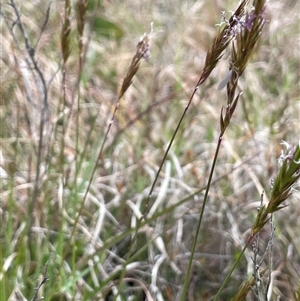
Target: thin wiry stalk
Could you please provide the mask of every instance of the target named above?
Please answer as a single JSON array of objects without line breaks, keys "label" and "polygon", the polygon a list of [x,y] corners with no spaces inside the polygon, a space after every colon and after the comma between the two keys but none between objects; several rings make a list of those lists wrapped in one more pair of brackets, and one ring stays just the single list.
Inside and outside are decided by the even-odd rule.
[{"label": "thin wiry stalk", "polygon": [[[42,158],[42,154],[44,143],[44,132],[45,122],[48,116],[48,88],[43,73],[38,65],[37,61],[35,57],[35,49],[32,45],[30,41],[25,28],[23,24],[19,10],[15,4],[14,0],[11,0],[10,2],[13,9],[17,18],[16,23],[20,30],[24,39],[25,44],[28,55],[31,62],[33,69],[38,75],[41,82],[42,94],[42,107],[40,116],[39,135],[39,140],[37,156],[36,169],[36,174],[34,182],[34,186],[32,198],[30,202],[28,202],[28,213],[29,219],[27,232],[28,236],[28,247],[31,257],[33,257],[32,235],[32,227],[34,220],[33,213],[39,192],[40,178],[40,167]],[[45,28],[49,17],[49,13],[47,13],[43,28]]]},{"label": "thin wiry stalk", "polygon": [[[251,285],[254,286],[255,284],[255,289],[253,289],[255,295],[258,296],[258,292],[259,290],[258,285],[259,277],[260,279],[259,270],[260,266],[258,262],[259,244],[259,235],[256,235],[252,245],[253,257],[253,271],[254,283]],[[264,191],[261,195],[261,202],[260,206],[262,206],[263,203]]]},{"label": "thin wiry stalk", "polygon": [[[70,1],[66,0],[65,3],[64,18],[62,26],[61,37],[61,50],[63,62],[62,67],[62,100],[60,100],[60,104],[58,107],[58,113],[61,109],[61,101],[62,103],[62,112],[64,112],[67,107],[66,92],[67,86],[66,82],[67,68],[67,62],[71,52],[70,48],[71,48],[70,44],[71,26],[71,8]],[[63,171],[64,167],[64,159],[65,139],[65,135],[67,127],[68,121],[66,114],[63,114],[62,133],[60,144],[60,152],[59,156],[60,166],[61,170],[60,171],[63,176],[64,173]]]},{"label": "thin wiry stalk", "polygon": [[[231,301],[240,301],[245,299],[248,294],[251,290],[255,283],[255,277],[251,275],[250,279],[247,280],[241,284],[238,291],[232,299],[231,297]],[[259,273],[259,277],[261,278],[264,274],[267,269],[267,267],[260,272]]]},{"label": "thin wiry stalk", "polygon": [[270,223],[271,233],[267,248],[268,250],[269,248],[269,267],[268,280],[266,286],[265,294],[265,298],[266,300],[270,300],[269,295],[269,290],[271,282],[272,277],[273,265],[273,254],[274,236],[276,227],[274,226],[273,215],[274,214],[271,214]]},{"label": "thin wiry stalk", "polygon": [[[77,92],[77,97],[76,118],[75,125],[76,123],[75,140],[75,148],[78,153],[79,147],[79,140],[80,126],[79,119],[80,111],[81,87],[80,83],[84,65],[84,54],[88,47],[84,47],[83,38],[84,30],[85,26],[86,14],[88,6],[88,0],[81,0],[77,2],[76,12],[77,12],[76,16],[78,37],[78,41],[79,55],[78,59],[79,63],[79,68],[76,86]],[[70,45],[69,38],[71,26],[70,21],[70,13],[71,7],[69,7],[69,3],[66,3],[65,10],[66,15],[62,29],[63,33],[62,38],[62,49],[64,64],[69,57],[70,51]],[[84,199],[80,210],[75,219],[70,239],[68,241],[64,250],[60,267],[62,267],[65,257],[69,249],[71,242],[76,230],[78,222],[84,206],[85,200]],[[79,157],[81,156],[76,156],[75,173],[75,179],[77,179],[79,173],[80,167],[80,162]],[[74,189],[72,192],[75,197],[77,197],[78,188],[75,182]],[[87,193],[85,197],[86,199]],[[63,35],[66,34],[66,36]]]},{"label": "thin wiry stalk", "polygon": [[37,40],[35,47],[37,46],[44,32],[44,30],[45,30],[49,19],[51,6],[52,5],[52,1],[50,1],[48,5],[48,7],[46,11],[46,16],[43,24],[40,31],[40,34]]},{"label": "thin wiry stalk", "polygon": [[[76,147],[76,151],[80,150],[79,149],[79,134],[80,130],[79,125],[80,107],[81,91],[81,87],[80,83],[84,65],[84,54],[85,50],[83,41],[83,37],[85,25],[85,19],[89,0],[79,0],[77,3],[77,12],[76,16],[77,24],[77,29],[79,37],[78,36],[79,59],[79,69],[77,83],[77,99],[76,126],[76,143],[75,141]],[[80,161],[76,160],[76,169],[75,173],[77,178],[80,169],[79,162]],[[79,218],[79,214],[77,220],[76,218],[75,223],[73,231],[75,233],[74,231]],[[77,185],[75,185],[75,192],[77,196]],[[84,201],[83,203],[82,207],[83,209]]]},{"label": "thin wiry stalk", "polygon": [[[253,254],[254,252],[253,261],[253,271],[255,283],[255,288],[252,288],[254,292],[258,299],[261,298],[265,300],[270,300],[270,296],[268,297],[271,280],[271,276],[273,269],[273,247],[274,241],[275,227],[273,221],[273,214],[271,214],[270,221],[271,234],[270,235],[267,246],[259,261],[258,260],[258,254],[259,250],[258,249],[259,235],[256,233],[255,238],[253,245]],[[269,262],[268,269],[268,278],[267,283],[265,288],[263,284],[260,273],[260,269],[265,258],[267,254],[269,255],[268,262]],[[263,203],[263,193],[261,196],[261,207]]]},{"label": "thin wiry stalk", "polygon": [[[64,18],[60,37],[61,39],[62,66],[62,97],[60,97],[60,103],[57,109],[58,113],[66,111],[67,105],[67,82],[66,84],[67,76],[67,62],[69,58],[71,51],[71,5],[70,0],[66,0],[64,10]],[[66,185],[66,181],[64,177],[64,161],[65,139],[65,134],[67,131],[68,125],[70,118],[64,113],[62,117],[63,121],[62,122],[62,132],[60,144],[60,148],[59,159],[62,178],[62,185]],[[64,215],[62,213],[61,217],[60,230],[63,234]],[[65,190],[63,187],[62,192],[61,199],[64,199]],[[62,246],[63,242],[60,240],[59,246]],[[55,131],[58,131],[57,126],[57,122]],[[62,247],[59,249],[63,249]]]},{"label": "thin wiry stalk", "polygon": [[205,193],[203,203],[202,205],[198,223],[197,226],[195,236],[192,247],[191,254],[189,261],[187,270],[185,280],[183,287],[183,291],[181,297],[181,301],[184,301],[185,296],[187,292],[188,285],[191,271],[192,267],[193,259],[196,248],[197,243],[201,225],[208,197],[209,189],[211,185],[215,167],[218,156],[219,151],[221,144],[222,139],[220,137],[215,153],[212,165],[210,171],[209,177],[207,185],[205,189]]}]

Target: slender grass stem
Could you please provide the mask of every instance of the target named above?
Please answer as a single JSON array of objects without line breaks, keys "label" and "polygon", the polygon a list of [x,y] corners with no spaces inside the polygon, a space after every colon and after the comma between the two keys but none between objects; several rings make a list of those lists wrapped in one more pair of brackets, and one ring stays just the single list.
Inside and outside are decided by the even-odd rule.
[{"label": "slender grass stem", "polygon": [[197,244],[204,213],[205,208],[207,203],[209,190],[212,182],[212,179],[214,172],[218,155],[222,140],[222,136],[220,135],[219,137],[217,146],[212,164],[209,175],[208,182],[206,186],[204,198],[199,218],[197,225],[195,236],[193,243],[190,257],[187,270],[183,287],[183,290],[181,296],[181,301],[184,301],[187,292],[192,265],[196,247]]}]

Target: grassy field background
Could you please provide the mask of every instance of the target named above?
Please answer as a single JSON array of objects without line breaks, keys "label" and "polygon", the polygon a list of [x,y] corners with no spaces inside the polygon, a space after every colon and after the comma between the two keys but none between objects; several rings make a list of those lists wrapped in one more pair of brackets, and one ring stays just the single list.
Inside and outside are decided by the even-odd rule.
[{"label": "grassy field background", "polygon": [[[184,119],[148,202],[148,195],[170,140],[200,75],[208,51],[222,21],[222,10],[229,17],[238,5],[238,1],[155,1],[90,1],[85,15],[80,15],[79,1],[15,1],[15,7],[20,14],[24,31],[17,26],[15,8],[5,1],[1,6],[0,168],[1,216],[0,300],[35,300],[43,296],[45,300],[143,300],[147,291],[156,300],[179,300],[206,186],[220,130],[220,111],[226,104],[226,88],[218,91],[218,86],[227,73],[230,56],[227,50],[219,64],[198,91]],[[213,300],[231,266],[246,243],[264,192],[263,200],[267,203],[271,193],[271,180],[275,178],[280,167],[278,159],[285,146],[282,141],[297,146],[300,138],[300,65],[300,6],[297,0],[268,1],[266,13],[267,21],[250,62],[239,82],[239,91],[243,91],[235,113],[223,139],[197,244],[186,300]],[[273,222],[276,228],[273,239],[270,300],[297,300],[300,296],[300,195],[298,186],[283,205],[289,205],[273,215]],[[258,251],[250,246],[223,292],[221,300],[230,300],[243,282],[253,274],[253,257],[257,255],[261,270],[270,264],[270,223],[259,232]],[[121,99],[113,122],[107,136],[107,130],[118,101],[118,94],[140,40],[147,31],[150,37],[150,57],[142,60],[132,83]],[[140,209],[152,219],[135,233]],[[32,46],[40,75],[32,62],[28,45]],[[245,300],[261,300],[250,291]],[[267,273],[262,282],[267,285]],[[34,297],[38,284],[42,284]]]}]

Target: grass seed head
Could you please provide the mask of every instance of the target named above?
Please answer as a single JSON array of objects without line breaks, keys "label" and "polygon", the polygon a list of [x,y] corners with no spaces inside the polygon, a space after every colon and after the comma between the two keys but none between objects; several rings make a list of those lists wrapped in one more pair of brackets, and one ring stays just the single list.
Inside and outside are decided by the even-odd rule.
[{"label": "grass seed head", "polygon": [[292,190],[295,184],[300,177],[300,143],[295,147],[288,144],[285,141],[284,143],[288,148],[286,154],[282,153],[279,160],[281,167],[277,176],[275,180],[270,200],[267,206],[261,207],[257,216],[255,224],[252,229],[252,235],[257,234],[263,227],[267,222],[269,218],[269,215],[287,206],[288,205],[282,205],[285,200],[292,194]]}]

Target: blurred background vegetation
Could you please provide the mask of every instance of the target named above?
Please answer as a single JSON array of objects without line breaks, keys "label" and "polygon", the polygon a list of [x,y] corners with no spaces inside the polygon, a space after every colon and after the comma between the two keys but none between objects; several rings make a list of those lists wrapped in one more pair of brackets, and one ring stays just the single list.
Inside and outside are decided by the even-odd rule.
[{"label": "blurred background vegetation", "polygon": [[[178,0],[166,1],[89,1],[84,18],[84,30],[81,37],[78,26],[78,1],[15,1],[30,43],[34,49],[34,56],[47,88],[47,107],[41,79],[30,61],[23,34],[17,25],[15,12],[9,0],[1,5],[0,167],[1,187],[1,221],[0,292],[1,300],[32,299],[37,281],[42,281],[47,266],[49,279],[37,292],[47,300],[112,300],[111,285],[117,285],[121,267],[129,257],[131,263],[122,286],[121,300],[143,300],[143,285],[152,292],[153,300],[177,300],[183,281],[192,241],[203,198],[202,192],[192,195],[205,187],[219,132],[219,112],[226,102],[226,91],[217,87],[228,71],[229,53],[225,53],[220,63],[196,95],[182,125],[156,185],[148,211],[159,196],[162,200],[156,213],[165,209],[166,214],[159,215],[139,233],[133,249],[129,250],[135,219],[132,206],[143,207],[166,148],[202,70],[206,54],[222,20],[221,11],[229,18],[239,1]],[[239,84],[242,95],[234,117],[223,140],[195,259],[187,300],[212,300],[234,260],[244,245],[260,204],[260,194],[265,191],[265,202],[270,194],[271,179],[275,177],[279,168],[277,160],[285,146],[279,145],[283,140],[294,145],[299,144],[300,92],[299,79],[300,27],[299,0],[281,1],[269,1],[266,13],[267,20],[256,51]],[[295,190],[284,209],[274,215],[276,230],[273,253],[272,300],[296,300],[296,291],[300,291],[300,213],[299,192]],[[136,46],[145,32],[150,33],[150,59],[142,62],[131,86],[122,98],[95,172],[74,238],[68,241],[109,123],[118,100],[118,92],[135,53]],[[237,288],[253,271],[251,247],[223,294],[223,300],[230,300]],[[268,224],[260,234],[259,256],[264,255],[271,230]],[[80,65],[80,40],[85,48]],[[41,134],[41,113],[44,107],[45,112]],[[267,257],[262,259],[262,267],[269,265]],[[161,245],[169,256],[163,259]],[[246,300],[257,300],[250,292]],[[35,187],[37,170],[40,179]],[[69,17],[66,28],[66,6]],[[32,205],[36,188],[36,202]]]}]

